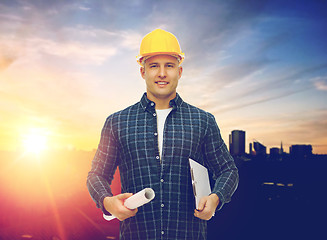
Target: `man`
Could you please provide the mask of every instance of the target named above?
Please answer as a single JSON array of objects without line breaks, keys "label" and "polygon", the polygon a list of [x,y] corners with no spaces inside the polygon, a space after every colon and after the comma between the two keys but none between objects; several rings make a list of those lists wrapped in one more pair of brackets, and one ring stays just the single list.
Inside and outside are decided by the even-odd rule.
[{"label": "man", "polygon": [[[139,102],[108,117],[103,128],[99,145],[92,163],[92,168],[88,175],[87,184],[90,193],[97,206],[107,215],[114,215],[121,221],[120,228],[120,239],[206,239],[207,229],[207,222],[213,215],[215,211],[221,209],[224,203],[229,202],[238,185],[238,170],[223,141],[213,115],[188,104],[183,101],[176,91],[178,82],[182,75],[183,69],[180,65],[184,59],[184,55],[181,51],[178,41],[174,35],[161,29],[157,29],[143,37],[138,61],[141,65],[140,72],[146,84],[146,92]],[[190,174],[189,159],[190,158],[207,167],[212,174],[215,181],[215,185],[211,194],[202,198],[196,210]],[[125,199],[137,192],[148,187],[152,188],[156,194],[154,200],[138,209],[133,210],[126,208],[123,204]],[[114,196],[111,192],[110,185],[117,166],[120,170],[122,194]]]}]

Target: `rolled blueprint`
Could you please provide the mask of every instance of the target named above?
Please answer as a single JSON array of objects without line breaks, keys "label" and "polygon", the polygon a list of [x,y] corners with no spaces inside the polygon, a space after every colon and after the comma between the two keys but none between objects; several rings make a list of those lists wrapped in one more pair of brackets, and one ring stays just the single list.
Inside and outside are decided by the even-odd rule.
[{"label": "rolled blueprint", "polygon": [[[155,193],[153,189],[149,188],[146,188],[126,199],[124,203],[125,207],[126,207],[132,210],[133,209],[135,209],[149,202],[154,199],[155,195]],[[116,217],[112,215],[113,216],[110,216],[103,214],[104,219],[109,221],[115,219]]]}]

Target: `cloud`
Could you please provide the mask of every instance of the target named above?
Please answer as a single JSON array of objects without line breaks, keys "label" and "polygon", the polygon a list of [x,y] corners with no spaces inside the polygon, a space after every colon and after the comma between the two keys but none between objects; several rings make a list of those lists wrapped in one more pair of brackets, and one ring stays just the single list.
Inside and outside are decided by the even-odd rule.
[{"label": "cloud", "polygon": [[323,77],[317,77],[310,80],[313,82],[313,83],[316,89],[322,91],[327,91],[327,76]]},{"label": "cloud", "polygon": [[221,89],[225,87],[231,86],[233,83],[242,81],[252,75],[259,71],[261,71],[265,66],[269,64],[269,61],[262,59],[248,59],[247,61],[243,61],[238,63],[236,61],[235,63],[220,67],[215,71],[208,76],[209,81],[210,89]]},{"label": "cloud", "polygon": [[0,71],[2,71],[8,68],[17,58],[15,55],[8,53],[7,53],[2,49],[0,49]]},{"label": "cloud", "polygon": [[[325,64],[316,65],[305,68],[295,67],[291,68],[281,69],[273,74],[268,61],[261,61],[258,58],[258,63],[254,60],[249,59],[249,62],[239,63],[234,63],[223,68],[217,70],[207,78],[201,80],[202,84],[197,88],[191,88],[192,94],[198,96],[198,100],[195,104],[212,112],[218,114],[239,110],[252,106],[265,103],[284,98],[297,94],[301,94],[314,88],[308,79],[312,75],[326,68]],[[324,85],[321,84],[323,78],[317,78],[312,80],[315,84],[318,80],[321,89]]]},{"label": "cloud", "polygon": [[138,52],[141,41],[143,37],[140,33],[133,31],[123,31],[117,34],[122,38],[121,42],[121,46],[127,49],[134,50],[137,52]]},{"label": "cloud", "polygon": [[79,9],[83,11],[88,11],[92,9],[90,7],[86,7],[81,5],[80,7],[79,5]]},{"label": "cloud", "polygon": [[[108,45],[104,45],[92,44],[80,42],[59,42],[48,39],[37,38],[33,38],[28,40],[27,44],[27,48],[30,48],[29,52],[37,54],[43,54],[56,56],[83,63],[88,64],[100,64],[110,57],[116,54],[116,48],[112,46]],[[33,46],[37,46],[37,48],[32,48]]]},{"label": "cloud", "polygon": [[[249,88],[250,87],[245,88],[241,95],[237,95],[238,99],[250,96],[254,96],[258,93],[263,93],[268,94],[266,93],[271,92],[274,90],[279,92],[283,92],[288,91],[293,94],[293,92],[300,92],[304,89],[311,89],[312,87],[306,83],[308,76],[326,68],[327,66],[326,64],[320,64],[318,65],[311,66],[304,68],[297,67],[293,68],[288,68],[283,70],[281,69],[273,75],[270,75],[268,78],[264,79],[258,84],[252,85],[255,87]],[[302,84],[297,84],[302,81],[300,79],[304,80]],[[266,69],[267,73],[271,71],[270,69]]]},{"label": "cloud", "polygon": [[[139,32],[129,29],[110,29],[93,27],[92,25],[85,25],[79,24],[73,27],[66,25],[58,28],[53,26],[46,18],[46,14],[42,16],[38,13],[36,19],[27,22],[18,15],[11,13],[2,14],[0,10],[0,17],[2,24],[0,27],[0,69],[6,68],[16,59],[25,60],[24,63],[30,63],[36,60],[44,62],[43,58],[54,57],[61,61],[68,61],[77,64],[99,65],[118,53],[124,54],[125,51],[133,51],[136,56],[142,36]],[[40,26],[35,24],[41,22]]]},{"label": "cloud", "polygon": [[306,110],[301,110],[301,112],[289,114],[286,118],[283,118],[281,123],[284,127],[279,130],[276,129],[281,136],[283,135],[288,138],[291,144],[302,143],[311,143],[309,144],[316,143],[327,143],[324,141],[326,138],[327,130],[326,126],[327,122],[327,113],[326,109],[310,109]]},{"label": "cloud", "polygon": [[[51,123],[51,126],[74,125],[75,128],[90,124],[98,114],[95,109],[100,106],[97,103],[98,96],[94,97],[94,89],[96,83],[87,81],[93,77],[77,73],[69,73],[55,72],[50,68],[46,69],[38,69],[38,71],[33,70],[23,69],[19,72],[14,70],[6,72],[0,76],[0,81],[2,85],[2,90],[0,93],[0,112],[7,118],[14,122],[20,122],[42,124],[46,125]],[[109,102],[107,100],[101,107]]]},{"label": "cloud", "polygon": [[99,65],[119,52],[123,53],[125,51],[133,51],[135,56],[136,56],[142,36],[134,30],[126,30],[110,31],[103,29],[80,25],[76,28],[67,27],[53,32],[60,38],[49,37],[51,30],[45,31],[41,33],[36,33],[32,36],[28,34],[21,37],[12,37],[11,32],[2,31],[0,38],[0,68],[3,69],[11,64],[16,58],[27,59],[25,62],[31,62],[37,59],[47,58],[47,56],[51,56],[59,58],[63,60],[73,62],[78,64]]},{"label": "cloud", "polygon": [[240,102],[239,101],[233,104],[228,104],[220,106],[217,108],[212,110],[215,114],[219,114],[231,111],[242,109],[251,106],[264,103],[267,102],[283,98],[306,91],[311,90],[307,88],[302,88],[304,89],[292,90],[288,90],[278,94],[274,94],[270,96],[261,96],[255,97],[249,100],[245,100]]},{"label": "cloud", "polygon": [[[0,11],[0,19],[3,23],[3,21],[17,22],[21,22],[23,19],[22,17],[16,14],[13,14],[5,12],[1,13]],[[5,24],[1,26],[4,27],[4,25],[7,25]],[[1,4],[0,7],[1,9]]]},{"label": "cloud", "polygon": [[51,39],[41,38],[36,36],[20,40],[13,40],[9,38],[4,37],[0,38],[0,45],[5,45],[9,47],[13,53],[10,55],[2,55],[0,58],[0,65],[4,67],[13,62],[15,58],[14,56],[18,56],[19,60],[24,60],[25,63],[30,63],[38,59],[42,62],[45,61],[41,59],[47,59],[47,56],[52,56],[60,58],[63,60],[83,64],[102,64],[106,60],[116,54],[117,50],[116,48],[110,45],[106,44],[101,45],[97,44],[79,42],[75,41],[56,41]]}]

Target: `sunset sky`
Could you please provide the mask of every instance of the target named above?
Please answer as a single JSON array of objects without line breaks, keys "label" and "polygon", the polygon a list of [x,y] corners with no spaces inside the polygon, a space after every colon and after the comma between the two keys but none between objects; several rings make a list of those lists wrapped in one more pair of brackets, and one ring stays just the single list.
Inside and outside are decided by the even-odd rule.
[{"label": "sunset sky", "polygon": [[43,136],[46,141],[46,148],[91,150],[97,147],[102,127],[107,116],[138,101],[145,90],[145,84],[140,75],[136,58],[142,37],[156,28],[162,28],[176,35],[186,56],[183,75],[179,83],[178,92],[185,101],[214,114],[227,145],[230,131],[237,129],[246,131],[247,145],[255,139],[269,147],[279,147],[282,140],[286,152],[291,144],[312,144],[314,153],[327,154],[327,2],[315,0],[307,1],[258,0],[248,1],[191,1],[145,1],[140,0],[126,1],[42,1],[6,0],[0,2],[0,150],[17,150],[24,147],[24,142],[32,136]]}]

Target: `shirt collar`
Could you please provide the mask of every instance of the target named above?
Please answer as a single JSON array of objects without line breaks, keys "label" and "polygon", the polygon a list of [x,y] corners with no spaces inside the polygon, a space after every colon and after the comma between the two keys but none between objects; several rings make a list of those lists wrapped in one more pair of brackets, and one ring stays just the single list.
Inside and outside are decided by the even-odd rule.
[{"label": "shirt collar", "polygon": [[176,97],[170,101],[169,105],[174,108],[173,109],[173,110],[178,108],[182,105],[183,101],[179,94],[177,93],[176,92]]},{"label": "shirt collar", "polygon": [[[152,109],[154,110],[155,108],[155,103],[147,98],[147,97],[146,93],[144,93],[140,101],[141,107],[142,107],[144,111]],[[169,105],[174,109],[172,110],[174,110],[181,106],[183,102],[182,98],[180,97],[178,93],[176,93],[176,97],[170,101]]]}]

